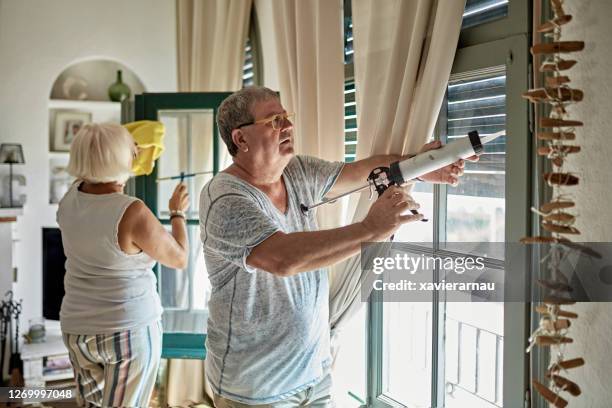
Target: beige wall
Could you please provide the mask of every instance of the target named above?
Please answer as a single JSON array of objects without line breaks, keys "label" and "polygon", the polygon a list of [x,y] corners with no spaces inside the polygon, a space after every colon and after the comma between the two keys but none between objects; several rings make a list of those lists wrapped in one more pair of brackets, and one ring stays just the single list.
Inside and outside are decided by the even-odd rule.
[{"label": "beige wall", "polygon": [[[577,131],[577,141],[582,147],[582,152],[569,160],[568,169],[577,173],[581,178],[579,186],[575,188],[575,199],[579,215],[576,226],[582,233],[580,239],[584,241],[612,242],[612,101],[612,44],[611,40],[612,4],[609,0],[565,0],[566,11],[574,16],[574,21],[563,29],[563,40],[584,40],[586,44],[583,52],[575,55],[579,63],[569,71],[572,86],[584,90],[585,100],[571,108],[571,118],[584,121],[585,127]],[[583,395],[570,401],[571,408],[612,407],[612,388],[609,383],[612,372],[612,304],[608,303],[577,304],[574,309],[580,316],[570,330],[575,343],[568,348],[567,358],[583,356],[587,363],[584,367],[573,370],[571,377],[582,387]]]}]

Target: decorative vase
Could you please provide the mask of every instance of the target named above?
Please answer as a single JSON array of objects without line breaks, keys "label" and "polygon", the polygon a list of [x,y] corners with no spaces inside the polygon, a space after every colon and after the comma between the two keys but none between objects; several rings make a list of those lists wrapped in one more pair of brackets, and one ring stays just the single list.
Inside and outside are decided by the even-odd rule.
[{"label": "decorative vase", "polygon": [[116,82],[111,85],[108,89],[108,94],[111,101],[117,102],[121,102],[124,100],[129,98],[131,94],[131,90],[122,80],[122,71],[118,69],[117,74],[117,78]]}]

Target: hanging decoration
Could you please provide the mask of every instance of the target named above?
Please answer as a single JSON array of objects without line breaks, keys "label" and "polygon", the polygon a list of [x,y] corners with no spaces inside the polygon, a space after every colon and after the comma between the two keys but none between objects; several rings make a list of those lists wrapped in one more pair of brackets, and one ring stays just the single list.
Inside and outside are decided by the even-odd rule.
[{"label": "hanging decoration", "polygon": [[549,252],[541,259],[544,278],[537,281],[544,294],[543,302],[535,307],[540,316],[539,326],[529,338],[528,353],[536,346],[549,348],[551,359],[544,379],[532,379],[533,388],[555,408],[565,408],[568,404],[568,394],[577,398],[581,393],[580,386],[567,378],[567,371],[585,364],[584,358],[566,358],[566,345],[573,342],[570,333],[571,321],[579,318],[577,314],[563,308],[574,303],[571,296],[572,288],[564,274],[560,272],[561,264],[569,251],[578,250],[592,256],[598,255],[582,245],[569,239],[581,233],[574,225],[577,215],[571,189],[581,181],[577,175],[564,170],[564,164],[569,157],[580,152],[581,148],[576,142],[575,128],[583,126],[583,122],[570,117],[567,109],[568,105],[581,102],[584,96],[581,90],[572,88],[566,71],[577,63],[570,56],[584,49],[584,41],[562,41],[562,27],[572,21],[572,16],[564,12],[562,0],[550,0],[554,15],[552,19],[540,25],[536,30],[552,41],[533,45],[531,51],[534,56],[542,55],[544,59],[539,68],[544,76],[544,87],[529,90],[522,95],[532,103],[548,105],[549,116],[538,118],[539,131],[536,138],[541,142],[536,153],[549,159],[553,170],[542,174],[547,185],[553,189],[551,201],[531,210],[540,217],[540,224],[545,235],[522,238],[522,243],[549,244]]}]

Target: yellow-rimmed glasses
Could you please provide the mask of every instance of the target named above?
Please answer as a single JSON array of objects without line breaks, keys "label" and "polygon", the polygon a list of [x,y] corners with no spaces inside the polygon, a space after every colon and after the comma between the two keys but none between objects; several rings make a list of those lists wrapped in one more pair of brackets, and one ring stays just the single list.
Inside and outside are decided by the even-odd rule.
[{"label": "yellow-rimmed glasses", "polygon": [[243,127],[258,124],[270,124],[274,130],[278,130],[282,129],[285,124],[285,121],[291,118],[296,114],[293,113],[284,113],[276,114],[266,118],[255,121],[241,124],[235,128],[239,129]]}]

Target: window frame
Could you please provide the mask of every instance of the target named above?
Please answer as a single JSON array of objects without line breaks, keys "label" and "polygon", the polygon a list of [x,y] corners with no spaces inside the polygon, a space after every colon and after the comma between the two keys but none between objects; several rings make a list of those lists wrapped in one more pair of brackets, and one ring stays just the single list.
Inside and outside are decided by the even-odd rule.
[{"label": "window frame", "polygon": [[462,29],[459,40],[458,49],[488,42],[499,40],[519,34],[529,33],[531,29],[530,7],[531,1],[527,0],[508,0],[508,13],[506,17],[499,18],[485,23]]},{"label": "window frame", "polygon": [[[529,104],[521,97],[521,93],[528,88],[531,81],[531,69],[529,52],[530,38],[528,0],[510,0],[507,17],[463,30],[461,34],[451,74],[452,80],[462,73],[485,73],[489,67],[506,66],[506,133],[513,136],[506,139],[505,199],[506,203],[505,224],[505,242],[517,242],[520,238],[530,234],[533,222],[528,204],[532,202],[533,188],[532,168],[533,130]],[[524,406],[528,394],[529,364],[525,351],[530,330],[530,311],[528,302],[504,302],[503,394],[503,407]],[[367,382],[368,406],[377,407],[403,406],[383,393],[383,303],[380,298],[381,293],[373,292],[368,305],[367,322]],[[439,354],[444,344],[444,317],[441,313],[440,293],[434,293],[432,316],[432,406],[438,406],[444,399],[444,356]],[[519,287],[527,294],[529,290],[529,275],[533,265],[525,260],[505,259],[503,263],[506,289]],[[445,225],[438,217],[445,212],[446,185],[434,185],[434,241],[438,241]],[[445,102],[435,130],[435,140],[443,139],[446,128]],[[430,251],[432,249],[414,245],[420,251]]]},{"label": "window frame", "polygon": [[[221,102],[231,93],[225,92],[212,92],[206,93],[189,92],[185,93],[146,93],[135,96],[135,120],[159,120],[157,112],[165,110],[211,110],[213,117],[213,175],[219,172],[219,160],[218,149],[221,142],[216,121],[217,110]],[[202,333],[163,332],[162,358],[205,359],[206,355],[205,340],[207,335]],[[157,204],[158,192],[157,181],[158,166],[154,166],[152,174],[135,177],[134,182],[134,194],[144,202],[163,225],[169,224],[170,220],[159,218],[160,214]],[[157,292],[161,292],[159,276],[161,266],[157,262],[153,269],[157,279]],[[199,221],[195,219],[186,219],[186,225],[199,225]]]},{"label": "window frame", "polygon": [[[231,92],[183,93],[146,93],[142,95],[136,95],[132,113],[127,104],[122,105],[122,116],[125,110],[125,119],[133,115],[135,120],[158,120],[158,110],[179,108],[187,110],[192,109],[211,108],[216,119],[217,107]],[[195,359],[205,359],[207,352],[205,345],[206,333],[163,333],[162,358]],[[142,199],[156,216],[160,215],[157,206],[157,185],[155,180],[157,176],[157,165],[151,175],[137,177],[130,180],[127,193]],[[255,8],[251,9],[248,37],[251,43],[251,50],[253,65],[253,85],[261,84],[263,76],[263,68],[261,50],[261,38]],[[213,120],[213,176],[220,171],[219,150],[222,142],[219,135],[216,120]],[[160,283],[159,279],[161,266],[158,262],[153,269],[157,279],[157,289],[160,293]],[[195,219],[186,219],[187,226],[199,225],[199,221]],[[170,225],[170,221],[166,219],[159,219],[163,225]]]}]

